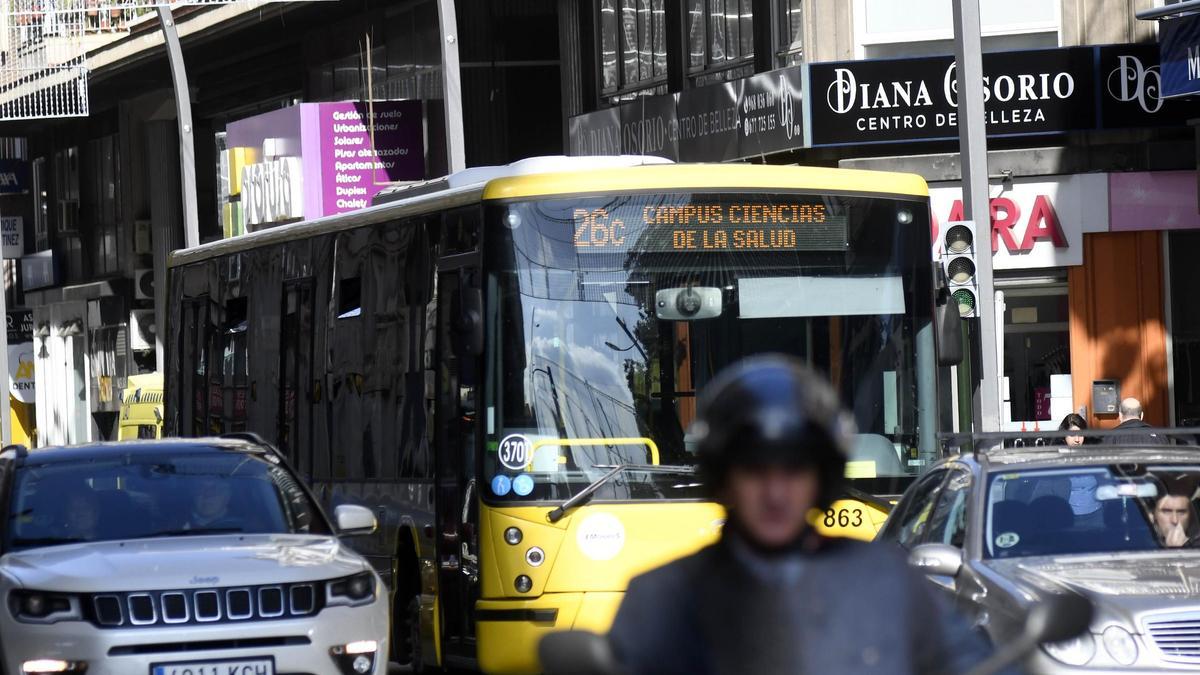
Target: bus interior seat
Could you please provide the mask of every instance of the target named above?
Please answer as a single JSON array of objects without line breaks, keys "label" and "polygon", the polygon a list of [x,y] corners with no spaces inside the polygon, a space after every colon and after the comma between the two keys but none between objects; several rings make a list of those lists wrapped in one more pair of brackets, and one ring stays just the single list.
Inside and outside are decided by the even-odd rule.
[{"label": "bus interior seat", "polygon": [[851,450],[850,461],[874,462],[875,468],[875,474],[881,476],[900,476],[905,474],[900,458],[892,442],[882,435],[866,433],[867,434],[856,434]]}]

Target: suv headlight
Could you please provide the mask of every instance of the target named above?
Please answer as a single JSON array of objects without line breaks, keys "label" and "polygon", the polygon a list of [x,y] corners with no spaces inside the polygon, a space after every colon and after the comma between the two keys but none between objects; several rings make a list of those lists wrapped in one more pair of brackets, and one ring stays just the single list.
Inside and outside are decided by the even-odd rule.
[{"label": "suv headlight", "polygon": [[1113,625],[1104,630],[1101,639],[1108,654],[1118,663],[1125,666],[1131,665],[1137,660],[1138,650],[1136,642],[1131,634],[1119,626]]},{"label": "suv headlight", "polygon": [[14,590],[9,593],[8,604],[13,617],[22,622],[48,624],[69,620],[78,620],[82,618],[78,596],[32,590]]},{"label": "suv headlight", "polygon": [[1075,666],[1083,666],[1090,662],[1094,656],[1096,651],[1095,640],[1090,632],[1086,632],[1076,638],[1063,642],[1043,644],[1043,649],[1053,658],[1065,664]]},{"label": "suv headlight", "polygon": [[367,571],[343,578],[328,582],[326,606],[357,606],[372,603],[376,598],[376,580],[373,572]]}]

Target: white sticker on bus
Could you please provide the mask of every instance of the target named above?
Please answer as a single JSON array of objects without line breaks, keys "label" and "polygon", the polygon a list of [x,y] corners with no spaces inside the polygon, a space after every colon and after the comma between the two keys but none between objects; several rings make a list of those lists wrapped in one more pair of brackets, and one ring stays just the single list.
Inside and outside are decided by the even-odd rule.
[{"label": "white sticker on bus", "polygon": [[511,434],[500,441],[498,448],[499,460],[504,467],[514,471],[523,471],[529,463],[531,444],[528,438],[521,434]]},{"label": "white sticker on bus", "polygon": [[620,520],[611,514],[603,513],[596,513],[588,516],[579,526],[576,537],[577,544],[584,556],[590,559],[598,561],[606,561],[615,558],[624,547],[626,536],[624,527]]}]

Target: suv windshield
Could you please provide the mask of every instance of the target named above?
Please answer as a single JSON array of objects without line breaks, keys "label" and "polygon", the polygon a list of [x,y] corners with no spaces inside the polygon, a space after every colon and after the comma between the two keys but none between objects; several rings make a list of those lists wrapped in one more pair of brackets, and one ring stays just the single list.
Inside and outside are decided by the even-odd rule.
[{"label": "suv windshield", "polygon": [[33,457],[17,469],[14,477],[4,537],[5,551],[61,544],[153,537],[227,533],[329,533],[323,517],[287,469],[261,456],[242,452],[209,450],[197,452],[132,452],[66,460],[37,461]]},{"label": "suv windshield", "polygon": [[1200,519],[1197,514],[1200,467],[1125,464],[1053,470],[1007,472],[992,476],[989,487],[985,547],[987,555],[994,558],[1190,548],[1200,547]]},{"label": "suv windshield", "polygon": [[917,358],[932,358],[930,269],[927,208],[923,202],[863,197],[798,194],[673,194],[592,196],[492,205],[486,252],[487,364],[484,474],[490,485],[484,497],[509,501],[567,499],[618,465],[628,465],[596,491],[596,500],[680,499],[700,496],[696,480],[686,472],[695,461],[686,433],[696,415],[697,396],[721,368],[754,353],[783,352],[803,359],[828,376],[855,417],[860,433],[850,473],[868,493],[898,494],[925,461],[918,451],[918,428],[933,433],[936,416],[932,360],[918,368]]}]

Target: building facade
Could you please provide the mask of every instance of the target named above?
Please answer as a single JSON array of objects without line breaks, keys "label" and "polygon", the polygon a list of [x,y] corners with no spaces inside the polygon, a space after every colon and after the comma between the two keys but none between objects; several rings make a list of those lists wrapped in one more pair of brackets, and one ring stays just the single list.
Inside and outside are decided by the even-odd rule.
[{"label": "building facade", "polygon": [[[150,12],[131,12],[104,25],[100,38],[86,42],[91,114],[85,117],[1,123],[0,135],[19,139],[29,185],[17,196],[7,197],[0,185],[0,209],[21,219],[23,239],[8,307],[29,312],[37,398],[14,431],[17,440],[33,436],[39,445],[113,438],[126,377],[155,370],[158,359],[156,296],[164,285],[164,260],[183,243],[178,134],[171,78],[157,18]],[[292,195],[329,194],[328,203],[360,208],[379,184],[445,175],[447,164],[441,44],[443,40],[436,0],[370,0],[363,2],[236,3],[175,10],[190,85],[201,242],[333,211],[304,209],[287,201]],[[467,165],[502,163],[530,155],[562,153],[556,6],[551,0],[486,1],[456,8]],[[364,177],[339,191],[337,181],[353,174],[358,157],[341,158],[349,169],[308,174],[304,158],[336,150],[356,154],[363,146],[333,146],[340,142],[388,143],[384,133],[354,131],[366,118],[394,121],[402,138],[387,146],[402,155],[403,171]],[[279,120],[322,115],[315,129],[327,136],[302,147],[274,128],[258,134],[253,120],[265,114]],[[30,34],[35,42],[57,39],[43,31]]]},{"label": "building facade", "polygon": [[[1082,412],[1093,425],[1115,424],[1115,411],[1096,407],[1092,390],[1101,386],[1141,399],[1151,424],[1190,424],[1200,420],[1200,360],[1195,359],[1200,321],[1188,301],[1200,282],[1187,262],[1199,244],[1195,133],[1190,123],[1200,112],[1192,99],[1162,99],[1156,25],[1134,16],[1156,3],[1152,0],[981,1],[996,297],[980,300],[981,310],[997,312],[1004,427],[1016,430],[1054,428],[1067,412]],[[899,3],[882,0],[691,0],[671,1],[598,0],[576,3],[562,35],[567,144],[573,154],[643,152],[685,161],[752,161],[916,172],[930,181],[936,256],[938,224],[962,218],[951,3],[933,0]]]}]

